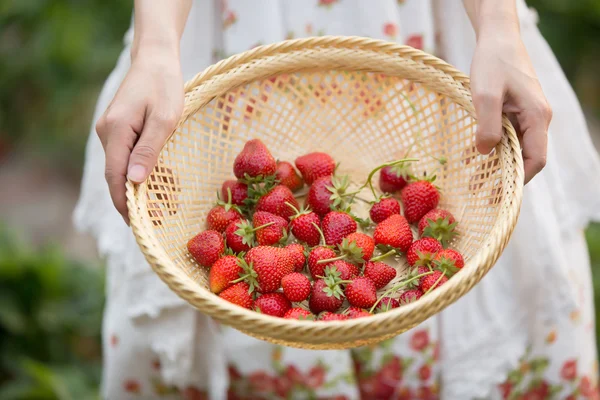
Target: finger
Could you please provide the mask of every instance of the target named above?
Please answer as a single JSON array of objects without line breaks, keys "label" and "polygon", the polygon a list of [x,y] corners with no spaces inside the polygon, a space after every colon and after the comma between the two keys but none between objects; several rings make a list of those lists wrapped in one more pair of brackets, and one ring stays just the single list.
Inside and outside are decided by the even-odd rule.
[{"label": "finger", "polygon": [[158,156],[166,140],[172,132],[176,125],[178,117],[175,113],[169,114],[151,113],[148,116],[141,135],[133,150],[129,159],[128,170],[127,177],[137,184],[145,181],[157,162]]},{"label": "finger", "polygon": [[524,117],[527,121],[526,125],[527,127],[523,133],[522,141],[525,179],[526,184],[538,173],[545,167],[547,156],[547,132],[551,116],[551,112],[548,106],[527,110]]},{"label": "finger", "polygon": [[473,93],[473,101],[478,121],[478,126],[476,136],[476,146],[479,152],[483,154],[487,154],[491,152],[500,141],[503,133],[502,128],[502,114],[503,98],[501,90],[491,91],[479,91]]},{"label": "finger", "polygon": [[129,220],[126,202],[126,174],[129,157],[137,136],[136,133],[128,126],[126,125],[122,128],[115,127],[106,144],[106,156],[105,177],[109,187],[111,198],[115,207],[129,226]]}]

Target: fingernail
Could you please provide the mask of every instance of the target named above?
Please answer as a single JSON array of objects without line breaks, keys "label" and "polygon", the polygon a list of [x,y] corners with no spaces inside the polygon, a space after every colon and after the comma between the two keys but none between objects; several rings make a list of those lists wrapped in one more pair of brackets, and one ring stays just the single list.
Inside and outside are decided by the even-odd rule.
[{"label": "fingernail", "polygon": [[145,168],[141,165],[134,165],[128,169],[128,178],[133,181],[136,182],[142,182],[145,178],[146,173]]},{"label": "fingernail", "polygon": [[122,217],[124,221],[128,227],[130,226],[130,222],[128,217],[127,216],[123,216],[122,214]]}]

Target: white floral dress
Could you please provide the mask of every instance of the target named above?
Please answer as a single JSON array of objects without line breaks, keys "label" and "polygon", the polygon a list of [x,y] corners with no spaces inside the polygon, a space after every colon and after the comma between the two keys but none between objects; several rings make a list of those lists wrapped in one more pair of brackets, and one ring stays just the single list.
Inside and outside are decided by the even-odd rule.
[{"label": "white floral dress", "polygon": [[[518,0],[522,36],[555,115],[550,129],[548,167],[527,186],[520,219],[508,248],[492,271],[468,294],[439,315],[408,332],[376,346],[346,351],[307,351],[270,345],[216,324],[173,294],[152,272],[137,247],[134,238],[113,207],[103,176],[104,158],[102,147],[94,132],[90,135],[80,202],[74,216],[79,227],[95,234],[101,253],[107,257],[107,301],[104,325],[105,360],[103,394],[106,399],[359,399],[492,399],[599,398],[592,290],[587,249],[582,233],[584,226],[600,212],[600,163],[593,149],[579,104],[551,51],[537,30],[535,13]],[[438,55],[467,72],[476,41],[460,0],[304,0],[231,0],[227,1],[197,0],[193,5],[181,44],[182,71],[187,80],[217,59],[263,44],[310,35],[361,35],[405,43]],[[125,47],[99,98],[95,118],[102,114],[128,70],[132,30],[125,37]]]}]

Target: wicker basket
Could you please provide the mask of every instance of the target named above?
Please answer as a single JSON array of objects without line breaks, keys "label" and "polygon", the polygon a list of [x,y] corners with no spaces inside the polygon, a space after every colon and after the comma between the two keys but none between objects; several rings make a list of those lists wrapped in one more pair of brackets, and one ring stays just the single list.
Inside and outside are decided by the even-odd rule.
[{"label": "wicker basket", "polygon": [[[382,41],[356,37],[320,37],[288,41],[256,48],[213,65],[186,84],[185,108],[179,125],[162,150],[159,161],[151,176],[143,185],[127,185],[127,197],[132,229],[147,260],[154,270],[171,289],[196,308],[218,321],[258,338],[279,344],[312,349],[348,348],[377,342],[397,335],[437,313],[469,291],[491,268],[507,244],[517,220],[522,198],[523,167],[519,142],[510,122],[504,117],[505,136],[490,156],[480,156],[474,148],[475,121],[467,77],[443,61],[413,48]],[[443,286],[413,303],[375,316],[346,321],[318,322],[281,319],[247,310],[222,300],[207,289],[207,272],[197,266],[186,250],[186,241],[204,228],[204,219],[222,182],[232,177],[233,160],[248,138],[260,137],[276,157],[293,161],[296,156],[315,150],[327,151],[340,163],[341,170],[361,179],[376,165],[408,155],[420,159],[416,166],[416,172],[437,170],[437,184],[443,190],[440,206],[448,209],[459,218],[460,238],[452,245],[465,255],[466,266]],[[441,168],[438,160],[442,157],[448,161]]]}]

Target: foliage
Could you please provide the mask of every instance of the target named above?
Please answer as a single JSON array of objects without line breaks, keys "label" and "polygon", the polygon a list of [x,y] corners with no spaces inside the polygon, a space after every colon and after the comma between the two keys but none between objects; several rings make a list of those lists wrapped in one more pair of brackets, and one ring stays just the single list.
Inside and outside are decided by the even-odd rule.
[{"label": "foliage", "polygon": [[104,298],[102,269],[92,266],[84,266],[66,260],[56,248],[50,248],[40,251],[35,251],[15,241],[6,230],[0,230],[0,399],[8,400],[51,399],[95,399],[101,370],[100,330]]}]

